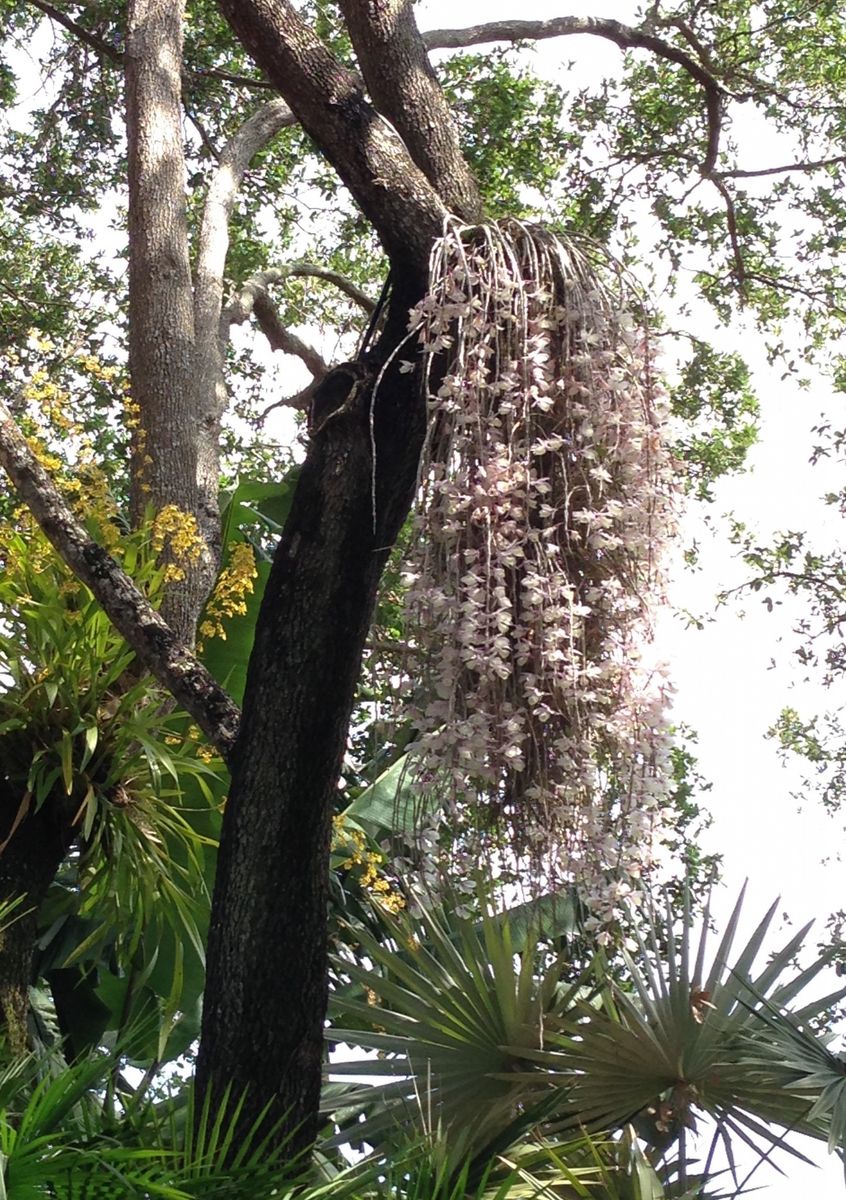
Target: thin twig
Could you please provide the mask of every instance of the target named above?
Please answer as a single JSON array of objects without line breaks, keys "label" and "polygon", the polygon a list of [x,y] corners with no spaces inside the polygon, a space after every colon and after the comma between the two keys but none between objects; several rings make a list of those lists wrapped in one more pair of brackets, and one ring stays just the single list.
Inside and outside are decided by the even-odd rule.
[{"label": "thin twig", "polygon": [[707,177],[722,197],[725,205],[727,226],[735,264],[735,271],[741,291],[745,296],[746,284],[748,278],[739,238],[736,211],[734,201],[728,189],[719,177],[708,175]]},{"label": "thin twig", "polygon": [[217,149],[199,117],[191,110],[186,106],[186,115],[196,130],[200,138],[201,143],[206,150],[213,161],[219,163],[220,159],[220,155]]},{"label": "thin twig", "polygon": [[[123,65],[124,54],[117,46],[87,29],[47,0],[27,0],[31,4],[74,36],[117,66]],[[275,91],[273,84],[260,78],[242,75],[217,68],[207,68],[186,72],[188,78],[200,79],[205,78],[216,79],[243,87],[265,91]]]},{"label": "thin twig", "polygon": [[276,91],[275,86],[268,81],[257,77],[247,76],[215,68],[208,68],[192,71],[191,75],[195,78],[210,78],[257,90],[268,91]]},{"label": "thin twig", "polygon": [[259,420],[263,422],[273,410],[282,407],[290,408],[299,411],[304,411],[310,408],[314,394],[320,381],[316,377],[307,386],[291,396],[282,397],[268,405],[259,415]]}]

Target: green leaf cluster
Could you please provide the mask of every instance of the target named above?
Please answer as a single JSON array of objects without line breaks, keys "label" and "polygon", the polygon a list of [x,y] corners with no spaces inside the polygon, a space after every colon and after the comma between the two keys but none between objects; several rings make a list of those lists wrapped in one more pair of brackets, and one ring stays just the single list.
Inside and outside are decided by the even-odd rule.
[{"label": "green leaf cluster", "polygon": [[[223,782],[221,763],[208,753],[183,715],[173,712],[157,685],[136,673],[133,655],[89,593],[70,574],[40,534],[5,530],[2,551],[5,570],[0,581],[0,784],[11,820],[8,837],[29,814],[48,807],[70,831],[69,854],[41,909],[36,971],[50,982],[60,1028],[74,1053],[146,1016],[147,1026],[131,1043],[135,1058],[160,1060],[181,1053],[197,1035],[209,890]],[[123,564],[156,594],[162,575],[140,533],[123,544]]]}]

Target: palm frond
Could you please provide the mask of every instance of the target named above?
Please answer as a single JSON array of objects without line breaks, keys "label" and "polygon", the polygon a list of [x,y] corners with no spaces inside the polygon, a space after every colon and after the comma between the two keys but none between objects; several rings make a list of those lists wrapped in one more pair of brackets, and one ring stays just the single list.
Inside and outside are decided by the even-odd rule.
[{"label": "palm frond", "polygon": [[[797,1032],[795,1022],[783,1012],[784,1004],[797,998],[826,966],[825,958],[797,971],[793,964],[807,933],[807,926],[796,934],[760,968],[756,968],[777,908],[774,904],[730,963],[742,899],[741,895],[709,967],[706,963],[707,924],[694,948],[689,914],[677,933],[672,913],[640,923],[637,956],[624,954],[630,991],[612,985],[612,1002],[589,1006],[579,1001],[577,1013],[549,1031],[545,1048],[530,1055],[534,1063],[572,1082],[560,1118],[560,1127],[616,1128],[643,1112],[650,1116],[655,1136],[695,1126],[697,1112],[707,1112],[720,1121],[730,1116],[733,1124],[754,1138],[778,1138],[768,1132],[767,1122],[821,1136],[823,1112],[811,1097],[810,1072],[785,1072],[779,1059],[784,1047],[772,1034],[776,1025],[787,1040]],[[846,988],[803,1006],[801,1036],[824,1053],[807,1024],[811,1017],[824,1015],[832,1003],[846,995]]]},{"label": "palm frond", "polygon": [[389,943],[361,931],[361,952],[373,967],[339,958],[335,966],[341,976],[358,983],[371,1002],[344,997],[336,1003],[351,1028],[331,1027],[330,1039],[378,1053],[379,1058],[364,1061],[359,1057],[331,1064],[330,1076],[370,1078],[374,1086],[356,1086],[329,1101],[336,1112],[344,1106],[371,1112],[363,1122],[344,1128],[333,1141],[337,1145],[351,1138],[381,1145],[395,1129],[411,1122],[419,1129],[472,1130],[476,1150],[496,1139],[525,1109],[545,1100],[550,1084],[533,1066],[527,1054],[542,1047],[546,1023],[553,1015],[561,1017],[586,989],[582,981],[574,981],[567,957],[546,955],[537,931],[522,927],[516,944],[504,915],[485,914],[479,923],[424,910],[418,918],[383,916]]},{"label": "palm frond", "polygon": [[[503,1153],[533,1129],[569,1139],[634,1128],[639,1139],[665,1161],[660,1184],[666,1187],[668,1150],[677,1144],[680,1163],[702,1114],[715,1121],[719,1140],[746,1142],[765,1158],[777,1150],[803,1157],[781,1130],[806,1132],[842,1149],[846,1130],[846,1070],[812,1026],[846,991],[803,1000],[827,960],[798,969],[794,961],[808,930],[803,928],[761,964],[777,906],[773,906],[737,949],[742,894],[712,955],[708,951],[708,923],[697,938],[687,904],[680,926],[673,913],[645,915],[635,928],[636,949],[623,953],[623,979],[614,982],[599,955],[589,976],[576,976],[565,956],[554,957],[537,935],[515,948],[506,915],[484,917],[478,928],[442,911],[388,920],[385,940],[367,932],[361,940],[363,963],[339,960],[336,968],[349,985],[338,1003],[347,1024],[331,1029],[330,1038],[372,1053],[331,1065],[336,1080],[359,1080],[345,1089],[333,1084],[325,1108],[336,1113],[337,1132],[330,1146],[350,1141],[385,1148],[405,1129],[440,1131],[456,1145],[455,1165],[469,1154]],[[695,1177],[682,1164],[670,1195],[686,1195]],[[348,995],[356,982],[368,999]],[[638,1168],[646,1196],[649,1170]],[[629,1174],[639,1160],[633,1150]]]}]

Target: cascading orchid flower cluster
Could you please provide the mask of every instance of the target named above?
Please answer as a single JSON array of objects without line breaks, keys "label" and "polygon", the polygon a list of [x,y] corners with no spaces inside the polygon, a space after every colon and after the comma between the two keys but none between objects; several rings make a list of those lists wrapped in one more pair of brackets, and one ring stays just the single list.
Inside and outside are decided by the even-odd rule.
[{"label": "cascading orchid flower cluster", "polygon": [[432,257],[429,294],[413,312],[411,326],[425,348],[428,381],[446,371],[429,400],[430,424],[422,465],[417,531],[407,568],[406,628],[424,664],[414,721],[421,734],[414,769],[419,779],[438,791],[460,828],[504,832],[515,854],[542,858],[558,878],[576,881],[600,923],[612,919],[619,901],[636,893],[660,839],[671,774],[663,679],[643,666],[641,653],[650,640],[650,604],[661,590],[658,556],[673,520],[674,471],[661,436],[662,404],[644,328],[631,314],[635,306],[621,271],[593,248],[586,250],[536,227],[510,221],[469,228],[450,222]]}]

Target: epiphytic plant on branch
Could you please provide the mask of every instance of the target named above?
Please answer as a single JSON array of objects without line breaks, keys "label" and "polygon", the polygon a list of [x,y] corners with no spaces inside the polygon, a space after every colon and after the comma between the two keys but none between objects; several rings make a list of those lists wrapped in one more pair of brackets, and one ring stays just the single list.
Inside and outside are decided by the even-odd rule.
[{"label": "epiphytic plant on branch", "polygon": [[674,487],[671,461],[662,439],[663,399],[640,305],[620,268],[598,249],[513,220],[471,228],[450,222],[432,255],[430,291],[411,317],[434,377],[444,378],[428,398],[430,417],[406,612],[422,661],[423,681],[415,722],[422,735],[415,769],[474,830],[504,832],[517,852],[544,856],[553,873],[578,881],[599,917],[605,920],[650,865],[670,775],[663,680],[641,662],[649,637],[651,604],[661,591],[660,550],[673,521]]}]

